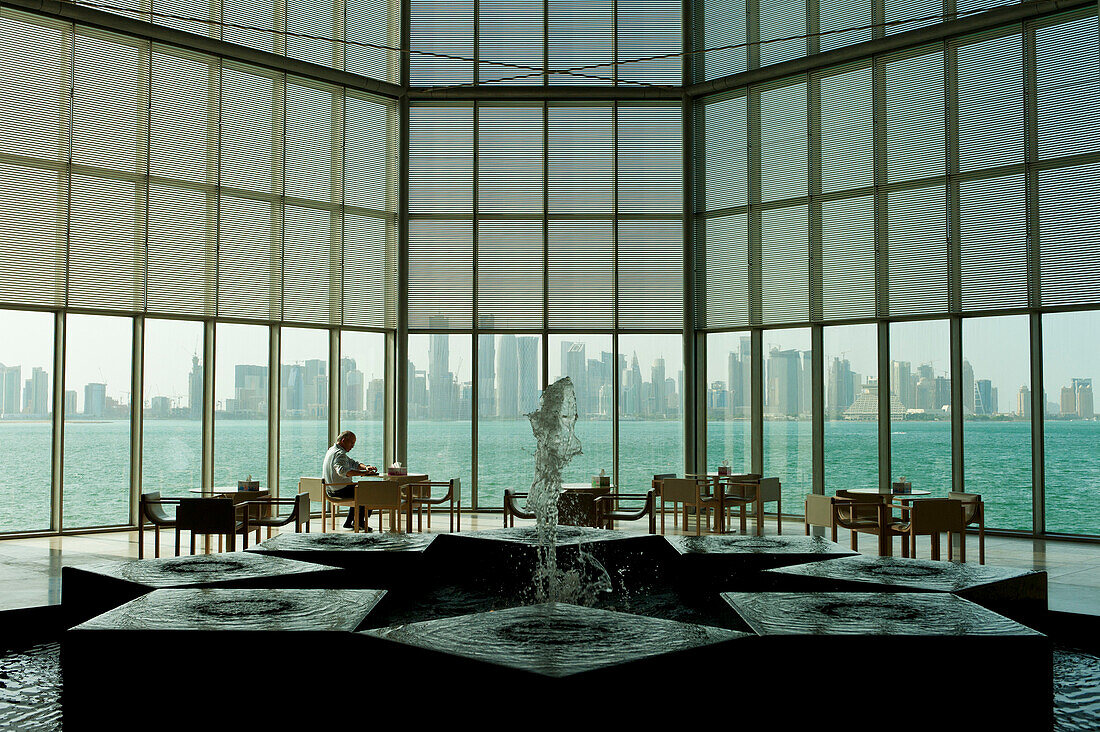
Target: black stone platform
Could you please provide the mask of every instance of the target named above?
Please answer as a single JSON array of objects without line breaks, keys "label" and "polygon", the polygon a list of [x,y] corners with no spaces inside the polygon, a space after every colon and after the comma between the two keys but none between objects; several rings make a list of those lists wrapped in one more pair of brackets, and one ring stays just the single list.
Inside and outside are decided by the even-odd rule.
[{"label": "black stone platform", "polygon": [[549,603],[365,631],[357,634],[364,644],[364,654],[388,670],[387,679],[380,679],[383,694],[400,694],[406,679],[413,678],[424,688],[444,689],[457,700],[483,697],[493,713],[560,714],[563,720],[606,703],[605,718],[625,721],[637,714],[641,719],[653,713],[648,693],[659,679],[661,693],[682,701],[677,694],[697,691],[703,673],[739,656],[738,645],[749,636],[735,631],[557,603]]},{"label": "black stone platform", "polygon": [[976,564],[887,557],[858,556],[777,569],[767,573],[776,577],[777,589],[807,591],[941,592],[952,593],[1026,624],[1044,615],[1047,609],[1047,576],[1045,572]]},{"label": "black stone platform", "polygon": [[123,604],[155,589],[224,587],[229,588],[309,588],[341,586],[343,571],[322,565],[244,552],[110,562],[82,567],[63,567],[62,572],[62,600],[65,627],[70,627]]},{"label": "black stone platform", "polygon": [[[440,534],[425,552],[425,560],[452,581],[460,584],[489,582],[498,587],[502,582],[521,587],[530,587],[537,562],[538,546],[536,529],[532,527],[495,529],[456,534]],[[676,553],[662,536],[627,534],[618,531],[581,527],[558,526],[556,551],[559,567],[567,569],[576,565],[582,552],[597,560],[606,568],[615,589],[644,587],[658,579],[676,559]]]},{"label": "black stone platform", "polygon": [[881,718],[896,720],[904,730],[935,724],[948,728],[967,726],[947,724],[962,708],[981,719],[982,728],[1001,723],[1016,729],[1048,729],[1050,724],[1051,648],[1045,635],[969,601],[947,593],[781,592],[756,593],[728,592],[721,596],[760,638],[755,658],[762,673],[780,675],[789,670],[792,658],[827,659],[832,669],[827,683],[801,683],[791,698],[803,705],[834,709],[839,716],[857,709],[861,719]]},{"label": "black stone platform", "polygon": [[697,536],[667,536],[667,540],[682,557],[682,566],[679,574],[683,584],[699,589],[744,589],[761,590],[772,589],[775,582],[773,576],[760,574],[762,570],[857,555],[857,553],[821,537],[797,535],[791,536],[761,536],[725,534]]},{"label": "black stone platform", "polygon": [[436,534],[384,532],[366,533],[288,533],[277,535],[245,551],[262,555],[315,563],[345,569],[349,586],[368,587],[389,587],[404,581],[411,575],[420,575],[421,562],[425,551],[436,538]]},{"label": "black stone platform", "polygon": [[294,701],[307,702],[305,689],[312,691],[311,714],[316,714],[316,684],[358,675],[362,661],[342,651],[386,591],[382,590],[286,589],[212,589],[158,589],[65,631],[62,640],[62,670],[65,678],[64,711],[66,720],[92,720],[109,708],[148,719],[150,726],[172,729],[218,727],[215,715],[227,710],[230,716],[283,729],[296,710]]}]

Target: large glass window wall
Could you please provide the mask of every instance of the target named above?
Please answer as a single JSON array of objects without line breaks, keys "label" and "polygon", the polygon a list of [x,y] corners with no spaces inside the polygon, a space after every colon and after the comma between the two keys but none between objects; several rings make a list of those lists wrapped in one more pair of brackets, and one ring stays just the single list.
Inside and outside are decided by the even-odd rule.
[{"label": "large glass window wall", "polygon": [[330,384],[329,355],[329,331],[321,329],[282,328],[280,334],[279,411],[279,494],[283,496],[295,496],[299,477],[320,476],[321,459],[328,447],[328,423]]},{"label": "large glass window wall", "polygon": [[707,335],[706,406],[706,455],[708,472],[717,472],[720,467],[729,466],[732,472],[739,474],[752,472],[752,432],[751,428],[752,406],[751,370],[752,338],[747,331],[715,333]]},{"label": "large glass window wall", "polygon": [[204,324],[198,321],[146,319],[144,323],[142,454],[142,491],[160,491],[163,496],[184,494],[188,491],[202,488],[202,440],[204,381]]},{"label": "large glass window wall", "polygon": [[502,505],[504,489],[524,490],[530,487],[534,477],[534,456],[535,443],[529,420],[525,415],[538,409],[542,388],[542,339],[539,335],[509,334],[483,334],[478,336],[478,422],[477,427],[478,505],[491,507]]},{"label": "large glass window wall", "polygon": [[823,329],[824,361],[823,365],[824,387],[824,487],[827,494],[854,488],[878,488],[878,370],[877,324],[834,325]]}]

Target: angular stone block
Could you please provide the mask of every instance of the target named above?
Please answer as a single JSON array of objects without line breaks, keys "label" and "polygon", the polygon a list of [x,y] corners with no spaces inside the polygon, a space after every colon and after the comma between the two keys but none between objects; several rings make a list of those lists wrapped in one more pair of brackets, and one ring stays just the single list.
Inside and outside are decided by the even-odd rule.
[{"label": "angular stone block", "polygon": [[62,572],[62,600],[66,627],[70,627],[156,589],[216,587],[237,588],[261,587],[280,588],[298,588],[336,586],[341,582],[341,570],[321,565],[243,552],[120,561],[79,567],[63,567]]},{"label": "angular stone block", "polygon": [[800,535],[786,536],[759,536],[726,534],[697,536],[671,536],[665,537],[682,558],[680,575],[683,584],[697,590],[726,589],[761,590],[770,589],[775,580],[771,576],[759,574],[767,569],[857,555],[857,553],[821,537]]},{"label": "angular stone block", "polygon": [[433,534],[382,532],[374,533],[287,533],[279,534],[245,551],[268,556],[322,564],[347,570],[348,586],[389,587],[420,575],[424,552],[438,536]]},{"label": "angular stone block", "polygon": [[648,692],[659,679],[661,693],[674,700],[699,689],[700,673],[717,668],[739,653],[739,645],[749,636],[735,631],[558,603],[547,603],[359,632],[365,655],[389,670],[386,679],[377,679],[382,695],[400,694],[406,680],[413,677],[422,688],[444,689],[457,700],[484,696],[494,715],[553,711],[558,705],[567,710],[595,709],[604,703],[608,720],[639,722],[654,713]]},{"label": "angular stone block", "polygon": [[[106,701],[138,717],[163,720],[172,729],[213,727],[221,708],[254,722],[283,728],[297,711],[289,701],[300,697],[315,715],[314,700],[292,690],[308,688],[312,692],[328,677],[335,687],[342,678],[357,676],[360,662],[342,651],[386,592],[382,590],[286,589],[157,589],[66,631],[62,640],[62,664],[65,682],[63,705],[66,723],[79,724],[102,714]],[[140,670],[152,662],[151,679],[142,679]],[[293,679],[308,673],[307,688]],[[320,670],[315,660],[319,657],[326,659]],[[121,687],[124,678],[135,682]]]},{"label": "angular stone block", "polygon": [[943,592],[954,594],[1024,623],[1040,618],[1047,611],[1047,576],[1045,572],[975,564],[888,557],[868,557],[863,555],[777,569],[767,573],[775,576],[780,589],[816,591]]},{"label": "angular stone block", "polygon": [[1051,716],[1051,647],[1046,637],[1023,625],[966,600],[947,593],[783,592],[752,593],[728,592],[721,595],[761,640],[756,659],[762,673],[783,676],[793,657],[827,659],[834,670],[830,683],[815,683],[811,678],[794,690],[784,689],[788,701],[797,700],[801,707],[834,710],[838,724],[850,710],[858,710],[860,719],[891,718],[904,722],[904,728],[970,726],[957,716],[963,708],[985,727],[1001,723],[1017,729],[1048,729]]}]

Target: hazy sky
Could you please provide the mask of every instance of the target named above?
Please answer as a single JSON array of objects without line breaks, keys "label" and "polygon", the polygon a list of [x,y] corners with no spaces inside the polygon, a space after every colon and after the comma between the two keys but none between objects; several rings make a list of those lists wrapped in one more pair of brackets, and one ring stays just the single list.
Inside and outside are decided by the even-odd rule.
[{"label": "hazy sky", "polygon": [[[109,396],[129,398],[131,325],[128,318],[71,314],[67,331],[67,389],[75,390],[82,409],[84,383],[107,382]],[[998,388],[1001,411],[1012,408],[1017,390],[1028,381],[1028,320],[1026,315],[964,320],[964,356],[973,366],[976,379],[988,378]],[[1096,367],[1100,337],[1100,313],[1055,313],[1044,317],[1044,367],[1047,399],[1056,402],[1060,391],[1073,377],[1100,378]],[[192,354],[201,354],[202,328],[197,322],[146,320],[146,399],[156,395],[185,397]],[[53,315],[18,311],[0,311],[0,364],[22,366],[25,381],[34,366],[44,367],[52,376]],[[949,370],[949,328],[946,320],[895,323],[891,327],[891,358],[911,362],[914,368],[930,361],[938,375]],[[267,329],[263,326],[220,324],[217,331],[218,359],[215,396],[219,401],[232,396],[234,365],[267,363]],[[850,361],[852,369],[865,377],[876,373],[875,325],[834,326],[825,330],[825,361],[841,355]],[[668,376],[674,379],[683,362],[679,335],[621,335],[618,342],[629,360],[636,351],[646,380],[654,358],[664,357]],[[328,347],[324,331],[284,327],[282,338],[283,363],[296,363],[312,358],[327,359]],[[344,355],[354,357],[367,379],[383,377],[383,338],[380,334],[355,334],[344,336]],[[738,349],[742,332],[709,336],[707,381],[726,380],[726,352]],[[586,342],[586,357],[598,359],[602,350],[611,351],[611,336],[587,335],[550,337],[550,378],[560,375],[560,343],[564,340]],[[773,346],[809,350],[809,328],[767,330],[764,334],[765,353]],[[470,335],[451,336],[450,367],[462,382],[470,380]],[[429,336],[413,335],[409,344],[410,357],[418,369],[427,369]]]}]

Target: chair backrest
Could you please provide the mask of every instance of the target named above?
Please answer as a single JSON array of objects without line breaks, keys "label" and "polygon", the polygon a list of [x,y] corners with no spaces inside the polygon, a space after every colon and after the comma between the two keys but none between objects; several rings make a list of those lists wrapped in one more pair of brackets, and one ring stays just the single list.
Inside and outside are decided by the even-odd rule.
[{"label": "chair backrest", "polygon": [[234,502],[225,498],[217,497],[215,498],[182,498],[177,509],[177,526],[179,531],[192,531],[198,533],[233,533],[236,526],[236,516]]},{"label": "chair backrest", "polygon": [[457,501],[461,496],[461,483],[459,478],[451,478],[449,481],[448,498],[451,498]]},{"label": "chair backrest", "polygon": [[159,524],[173,521],[172,518],[163,508],[163,504],[159,503],[161,499],[161,495],[159,491],[151,491],[142,493],[140,504],[143,520],[147,520],[155,524]]},{"label": "chair backrest", "polygon": [[385,480],[377,481],[360,481],[355,484],[355,503],[359,505],[374,509],[401,509],[401,484],[395,481]]},{"label": "chair backrest", "polygon": [[300,477],[298,484],[298,493],[304,492],[308,494],[311,501],[318,502],[323,502],[324,498],[323,478],[305,477]]},{"label": "chair backrest", "polygon": [[309,519],[311,510],[311,501],[314,499],[312,493],[305,491],[297,493],[294,511],[296,513],[298,521],[303,522]]},{"label": "chair backrest", "polygon": [[759,481],[759,489],[763,495],[762,499],[764,503],[780,500],[781,494],[781,486],[779,478],[774,477],[762,478]]},{"label": "chair backrest", "polygon": [[949,498],[925,499],[913,501],[911,505],[910,514],[913,533],[963,532],[965,524],[963,517],[963,506],[960,501]]},{"label": "chair backrest", "polygon": [[805,501],[805,521],[807,525],[814,526],[831,527],[833,523],[833,515],[832,510],[833,502],[833,498],[829,496],[817,494],[807,494]]},{"label": "chair backrest", "polygon": [[661,496],[666,501],[695,503],[698,494],[699,486],[695,479],[682,478],[667,478],[661,481]]},{"label": "chair backrest", "polygon": [[976,522],[979,516],[979,512],[983,509],[982,498],[980,494],[973,493],[952,491],[948,493],[948,498],[961,501],[964,508],[964,522],[968,525]]},{"label": "chair backrest", "polygon": [[878,521],[879,515],[879,508],[887,494],[868,494],[852,493],[842,489],[836,491],[836,497],[844,499],[847,505],[841,504],[838,508],[837,513],[841,523],[855,521]]}]

